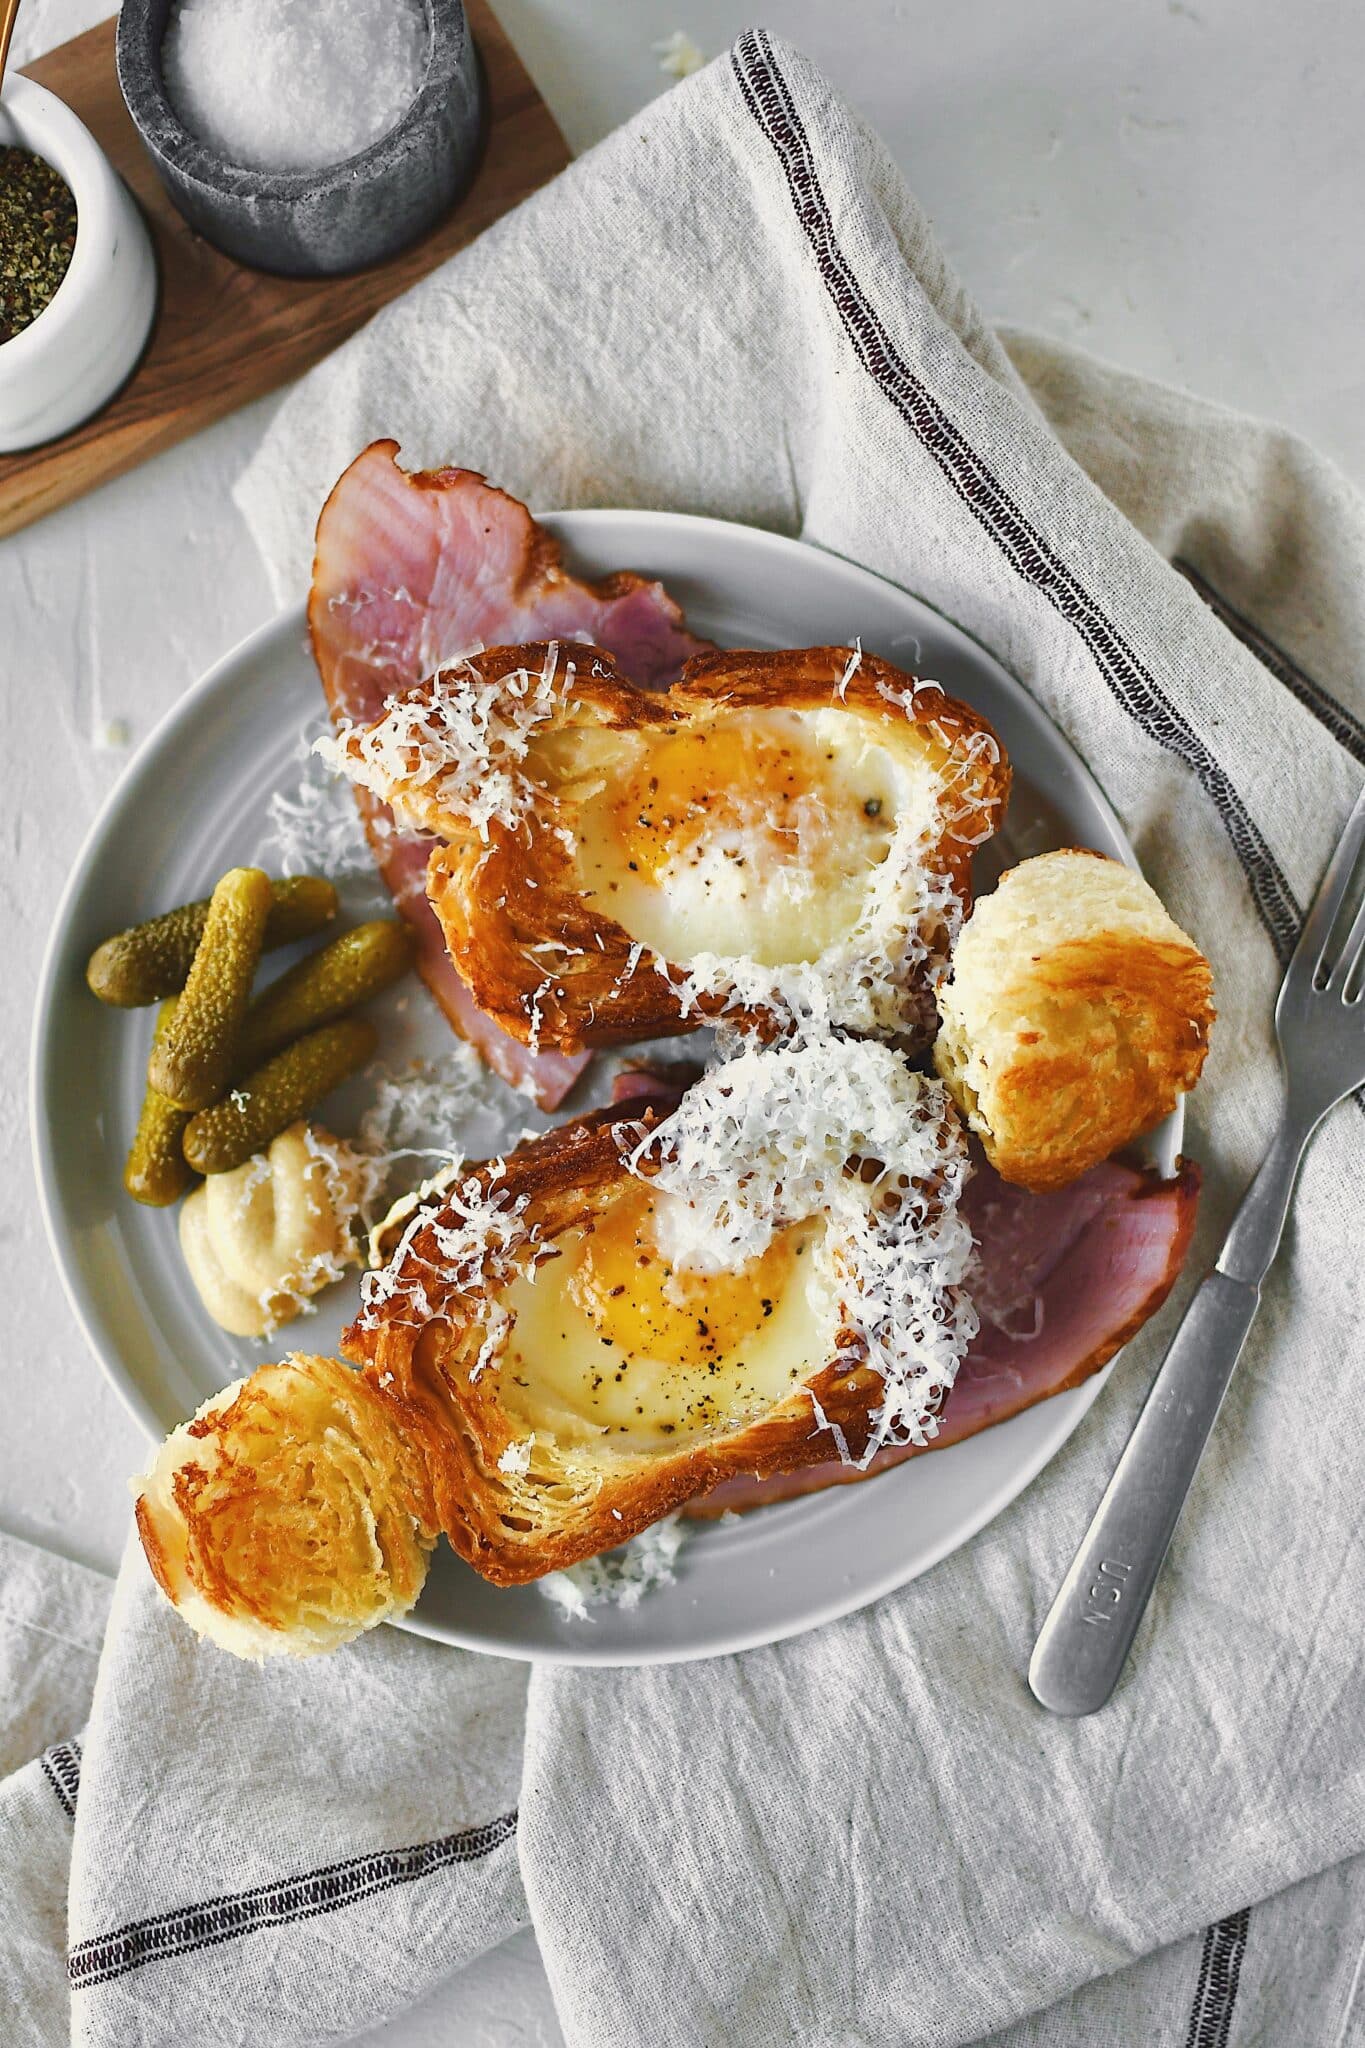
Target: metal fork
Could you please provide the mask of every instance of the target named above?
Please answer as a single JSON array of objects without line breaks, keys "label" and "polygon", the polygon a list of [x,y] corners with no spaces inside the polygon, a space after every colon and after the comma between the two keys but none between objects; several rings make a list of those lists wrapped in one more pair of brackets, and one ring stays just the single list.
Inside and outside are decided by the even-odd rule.
[{"label": "metal fork", "polygon": [[1260,1287],[1279,1248],[1296,1176],[1307,1141],[1326,1112],[1365,1081],[1365,899],[1357,909],[1343,942],[1334,947],[1332,937],[1353,882],[1365,871],[1365,796],[1362,791],[1312,906],[1278,994],[1275,1020],[1286,1098],[1276,1135],[1235,1216],[1213,1270],[1202,1282],[1179,1326],[1096,1514],[1037,1639],[1029,1671],[1030,1688],[1042,1705],[1060,1714],[1080,1717],[1105,1705],[1117,1683],[1259,1303]]}]

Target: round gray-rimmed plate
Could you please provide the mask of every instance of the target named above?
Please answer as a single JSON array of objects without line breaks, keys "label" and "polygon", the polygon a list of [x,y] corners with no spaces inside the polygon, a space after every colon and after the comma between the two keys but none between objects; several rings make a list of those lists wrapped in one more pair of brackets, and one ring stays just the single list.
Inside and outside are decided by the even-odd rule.
[{"label": "round gray-rimmed plate", "polygon": [[[141,1209],[122,1194],[121,1169],[140,1103],[149,1029],[146,1014],[106,1011],[85,990],[83,963],[104,935],[206,891],[226,867],[261,855],[269,796],[298,785],[301,731],[320,717],[321,695],[299,611],[264,626],[202,678],[142,746],[87,837],[57,916],[37,1000],[32,1071],[33,1129],[39,1188],[54,1253],[75,1312],[113,1384],[149,1434],[163,1435],[224,1383],[289,1348],[332,1351],[354,1301],[349,1284],[332,1289],[315,1316],[260,1344],[226,1336],[204,1314],[179,1257],[174,1214]],[[441,1547],[410,1627],[444,1641],[498,1654],[581,1663],[635,1663],[704,1657],[771,1642],[858,1609],[938,1563],[1004,1508],[1056,1453],[1103,1387],[1107,1372],[999,1427],[862,1484],[763,1510],[730,1525],[701,1525],[680,1554],[675,1582],[653,1590],[634,1608],[596,1606],[588,1619],[570,1620],[535,1588],[495,1589]],[[853,642],[937,681],[990,718],[1013,761],[1015,784],[1002,852],[1007,861],[1060,844],[1088,845],[1136,865],[1117,818],[1078,756],[1024,691],[981,647],[919,600],[841,559],[764,532],[693,516],[593,510],[547,518],[580,572],[595,577],[626,566],[663,579],[697,631],[725,644],[764,647]],[[388,1062],[449,1050],[449,1029],[424,994],[388,999],[382,1024]],[[1151,1161],[1172,1172],[1181,1139],[1179,1111],[1148,1140]],[[345,911],[366,916],[383,900],[373,876],[342,885]],[[359,1082],[325,1113],[344,1132],[364,1102]],[[525,1104],[508,1097],[512,1123],[523,1123]]]}]

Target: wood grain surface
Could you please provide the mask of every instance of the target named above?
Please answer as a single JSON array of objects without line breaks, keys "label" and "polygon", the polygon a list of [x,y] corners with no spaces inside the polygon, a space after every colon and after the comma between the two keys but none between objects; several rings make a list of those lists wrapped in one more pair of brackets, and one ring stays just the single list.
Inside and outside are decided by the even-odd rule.
[{"label": "wood grain surface", "polygon": [[115,72],[115,22],[106,21],[30,66],[28,74],[62,98],[84,121],[137,198],[153,233],[160,278],[160,304],[148,349],[127,384],[101,413],[58,441],[0,460],[0,536],[14,531],[299,375],[364,323],[378,308],[443,261],[561,169],[569,159],[564,138],[484,0],[465,0],[484,66],[489,116],[487,144],[472,185],[451,216],[412,247],[385,264],[343,279],[289,280],[244,269],[191,232],[164,192],[123,104]]}]

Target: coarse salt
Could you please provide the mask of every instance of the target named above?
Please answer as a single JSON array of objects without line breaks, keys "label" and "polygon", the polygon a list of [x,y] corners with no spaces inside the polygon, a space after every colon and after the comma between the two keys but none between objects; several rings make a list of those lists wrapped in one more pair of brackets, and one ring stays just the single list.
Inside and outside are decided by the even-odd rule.
[{"label": "coarse salt", "polygon": [[423,81],[428,57],[428,22],[419,0],[180,0],[170,17],[162,48],[163,75],[170,100],[187,128],[230,163],[249,169],[281,172],[320,169],[347,160],[389,132],[415,100]]}]

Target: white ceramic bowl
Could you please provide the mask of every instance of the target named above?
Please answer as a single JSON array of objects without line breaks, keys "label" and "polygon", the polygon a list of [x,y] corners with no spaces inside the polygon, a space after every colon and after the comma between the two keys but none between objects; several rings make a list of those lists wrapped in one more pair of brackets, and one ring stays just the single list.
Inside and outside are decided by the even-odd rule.
[{"label": "white ceramic bowl", "polygon": [[156,307],[156,268],[148,231],[135,204],[84,124],[57,97],[31,80],[15,74],[0,96],[0,144],[28,149],[51,163],[70,187],[77,205],[77,235],[69,267],[50,303],[29,326],[0,346],[0,453],[28,449],[67,432],[99,410],[129,376],[146,342]]}]

